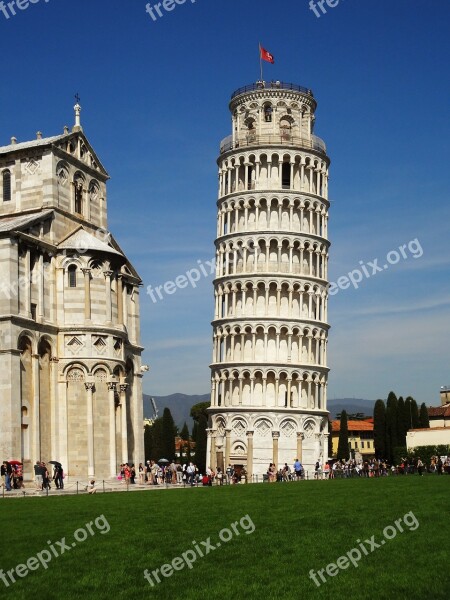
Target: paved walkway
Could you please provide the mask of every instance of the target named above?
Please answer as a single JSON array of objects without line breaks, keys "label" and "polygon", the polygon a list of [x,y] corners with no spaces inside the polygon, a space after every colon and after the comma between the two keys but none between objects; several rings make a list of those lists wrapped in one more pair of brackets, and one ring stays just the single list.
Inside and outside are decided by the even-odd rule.
[{"label": "paved walkway", "polygon": [[[6,491],[3,486],[0,491],[0,499],[5,498],[11,498],[61,496],[80,494],[87,495],[86,487],[88,483],[87,481],[72,482],[67,481],[63,490],[57,490],[53,484],[50,491],[45,491],[37,490],[32,482],[25,482],[26,487],[21,489]],[[96,481],[97,494],[109,492],[124,492],[149,491],[190,488],[190,485],[178,484],[168,484],[152,485],[135,483],[137,484],[127,486],[125,483],[110,479],[112,480]],[[201,484],[194,487],[202,487]]]}]

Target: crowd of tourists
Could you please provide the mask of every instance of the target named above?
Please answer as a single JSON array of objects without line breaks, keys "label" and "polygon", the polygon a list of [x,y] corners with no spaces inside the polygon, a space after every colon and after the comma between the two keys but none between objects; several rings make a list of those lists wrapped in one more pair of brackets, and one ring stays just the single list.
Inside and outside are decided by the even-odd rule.
[{"label": "crowd of tourists", "polygon": [[350,460],[346,461],[342,460],[332,461],[326,462],[323,468],[320,463],[316,461],[314,472],[314,479],[325,479],[357,477],[375,478],[393,475],[412,475],[416,474],[422,477],[426,472],[439,475],[446,474],[450,474],[450,457],[432,456],[428,465],[419,457],[412,459],[402,458],[398,465],[390,464],[384,459],[371,459],[362,461]]},{"label": "crowd of tourists", "polygon": [[[36,489],[40,491],[47,490],[51,490],[52,481],[58,490],[64,488],[64,472],[61,464],[57,462],[48,465],[44,462],[38,461],[34,466],[34,473]],[[24,488],[23,465],[21,462],[15,460],[13,461],[3,461],[1,468],[2,487],[7,491]]]},{"label": "crowd of tourists", "polygon": [[209,468],[202,474],[197,466],[192,463],[180,465],[180,463],[165,461],[157,462],[153,460],[149,460],[145,463],[139,463],[137,472],[134,464],[130,464],[126,463],[121,465],[118,480],[128,485],[133,485],[137,483],[144,485],[163,485],[167,484],[178,485],[185,484],[192,485],[212,485],[214,481],[221,482],[224,476],[219,468],[216,472]]}]

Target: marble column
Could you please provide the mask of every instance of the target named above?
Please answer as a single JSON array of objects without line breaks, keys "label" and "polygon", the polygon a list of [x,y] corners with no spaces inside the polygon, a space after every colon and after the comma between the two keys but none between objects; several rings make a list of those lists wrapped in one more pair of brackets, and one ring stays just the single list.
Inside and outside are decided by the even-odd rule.
[{"label": "marble column", "polygon": [[120,394],[121,416],[121,422],[122,444],[122,463],[127,463],[129,458],[128,455],[128,446],[127,413],[127,397],[126,399],[128,384],[124,383],[120,383]]},{"label": "marble column", "polygon": [[303,444],[304,434],[301,432],[297,432],[297,456],[298,460],[302,463],[303,459]]},{"label": "marble column", "polygon": [[84,274],[85,294],[85,303],[84,312],[86,321],[91,321],[91,304],[90,281],[90,269],[84,267],[82,270]]},{"label": "marble column", "polygon": [[85,386],[87,393],[87,441],[88,463],[88,478],[95,478],[94,453],[94,437],[93,394],[95,384],[92,382],[86,382]]},{"label": "marble column", "polygon": [[247,434],[247,474],[248,482],[252,482],[253,472],[253,441],[254,431],[248,429]]},{"label": "marble column", "polygon": [[276,431],[272,431],[273,445],[273,457],[272,461],[275,465],[275,466],[278,471],[278,462],[279,446],[279,442],[280,432]]},{"label": "marble column", "polygon": [[111,324],[112,322],[112,309],[111,286],[111,281],[112,271],[104,271],[105,279],[106,303],[106,323]]},{"label": "marble column", "polygon": [[225,464],[224,466],[225,470],[228,466],[230,461],[230,449],[231,451],[230,445],[231,441],[230,439],[231,433],[231,429],[225,429]]},{"label": "marble column", "polygon": [[117,474],[117,463],[116,440],[116,410],[115,401],[116,383],[112,381],[107,383],[108,391],[109,412],[110,428],[109,426],[110,434],[110,473],[111,477],[115,477]]}]

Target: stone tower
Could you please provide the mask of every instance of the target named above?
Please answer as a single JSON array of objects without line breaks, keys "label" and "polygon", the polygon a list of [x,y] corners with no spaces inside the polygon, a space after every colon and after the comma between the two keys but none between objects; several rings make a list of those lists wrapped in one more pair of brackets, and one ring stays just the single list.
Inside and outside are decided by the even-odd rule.
[{"label": "stone tower", "polygon": [[109,176],[83,132],[80,120],[81,107],[76,103],[74,128],[52,137],[43,137],[39,131],[35,140],[19,143],[12,137],[10,145],[0,147],[0,377],[1,392],[0,419],[0,449],[2,458],[23,460],[25,476],[32,476],[35,461],[59,461],[70,478],[107,478],[117,474],[119,463],[144,460],[142,382],[139,310],[140,278],[107,228],[106,184]]},{"label": "stone tower", "polygon": [[229,463],[247,468],[248,476],[265,474],[271,461],[279,468],[299,458],[307,469],[312,469],[316,461],[327,459],[328,414],[327,409],[327,325],[328,199],[328,170],[330,162],[324,142],[313,134],[316,104],[312,91],[296,85],[277,82],[260,82],[234,91],[229,107],[232,117],[232,134],[221,142],[219,160],[219,190],[216,249],[215,310],[213,328],[212,388],[208,436],[207,462],[214,467],[226,467]]}]

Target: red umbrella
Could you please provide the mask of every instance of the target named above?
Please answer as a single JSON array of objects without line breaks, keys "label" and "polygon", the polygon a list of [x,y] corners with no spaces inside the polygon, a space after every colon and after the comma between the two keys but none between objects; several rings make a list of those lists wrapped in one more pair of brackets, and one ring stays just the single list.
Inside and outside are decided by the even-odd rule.
[{"label": "red umbrella", "polygon": [[9,460],[8,463],[12,465],[21,465],[22,463],[21,461],[15,460]]}]

